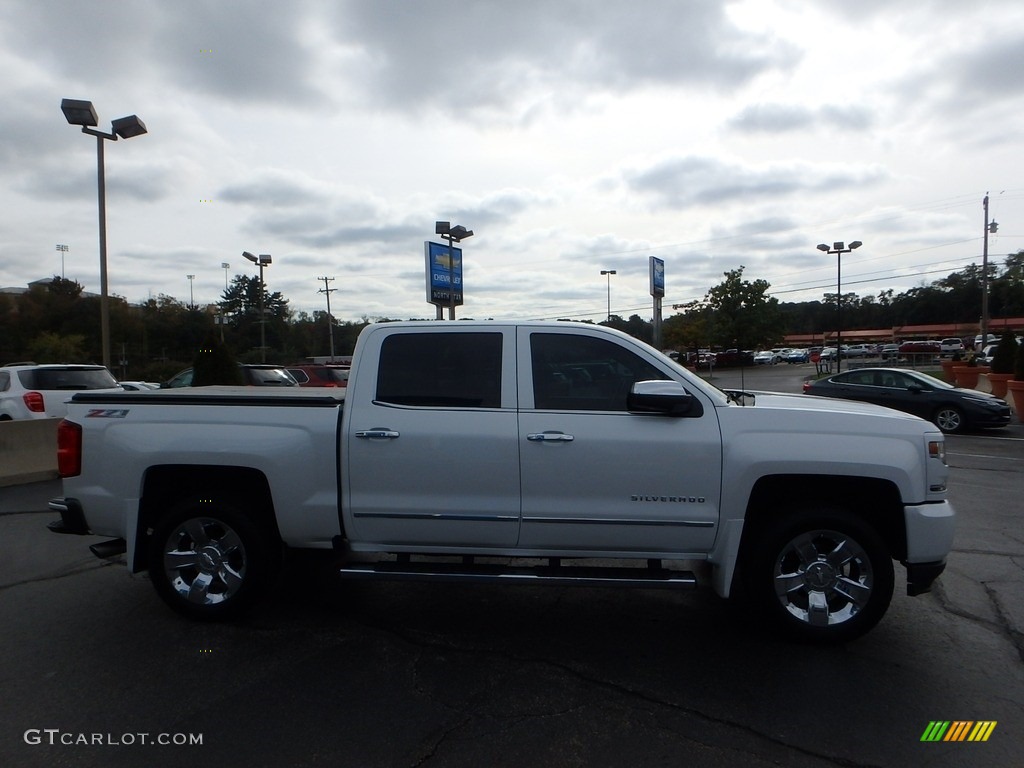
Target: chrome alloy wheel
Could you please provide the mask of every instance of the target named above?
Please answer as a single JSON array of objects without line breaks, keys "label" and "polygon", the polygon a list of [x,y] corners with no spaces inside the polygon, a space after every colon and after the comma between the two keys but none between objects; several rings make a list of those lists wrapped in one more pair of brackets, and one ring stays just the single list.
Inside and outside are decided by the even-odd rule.
[{"label": "chrome alloy wheel", "polygon": [[874,573],[870,559],[865,549],[848,535],[832,530],[823,529],[804,532],[789,541],[781,550],[774,564],[774,585],[777,598],[788,613],[805,624],[817,627],[826,627],[844,623],[856,616],[867,606],[874,588]]},{"label": "chrome alloy wheel", "polygon": [[944,406],[937,411],[935,417],[935,423],[943,433],[954,433],[960,430],[963,426],[963,416],[957,408],[950,406]]},{"label": "chrome alloy wheel", "polygon": [[244,586],[248,559],[246,550],[239,534],[222,521],[210,518],[198,517],[185,520],[167,537],[163,553],[163,566],[168,584],[182,598],[193,604],[212,605],[230,600]]}]

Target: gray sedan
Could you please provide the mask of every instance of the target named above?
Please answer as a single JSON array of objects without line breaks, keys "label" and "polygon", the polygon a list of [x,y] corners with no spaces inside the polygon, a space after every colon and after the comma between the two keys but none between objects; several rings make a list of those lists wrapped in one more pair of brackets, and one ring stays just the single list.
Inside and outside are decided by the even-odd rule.
[{"label": "gray sedan", "polygon": [[987,393],[955,387],[934,377],[915,371],[892,368],[864,368],[844,372],[813,381],[805,382],[803,389],[806,394],[862,401],[884,406],[912,414],[933,422],[944,432],[953,433],[968,429],[1006,427],[1011,421],[1010,408],[1006,402]]}]

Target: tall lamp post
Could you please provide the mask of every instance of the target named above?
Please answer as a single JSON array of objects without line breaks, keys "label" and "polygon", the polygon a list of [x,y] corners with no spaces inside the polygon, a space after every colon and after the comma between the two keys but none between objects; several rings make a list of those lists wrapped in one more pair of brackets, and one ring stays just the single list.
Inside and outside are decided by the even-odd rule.
[{"label": "tall lamp post", "polygon": [[97,137],[98,196],[99,220],[101,338],[103,366],[110,368],[109,296],[108,291],[105,201],[104,140],[115,141],[119,138],[126,139],[147,133],[146,125],[135,115],[116,119],[111,122],[111,134],[93,129],[98,123],[98,116],[91,101],[84,100],[62,99],[61,108],[68,123],[82,127],[82,132]]},{"label": "tall lamp post", "polygon": [[862,241],[852,241],[847,248],[842,240],[833,243],[831,248],[826,244],[817,245],[818,250],[837,256],[837,316],[836,339],[836,372],[841,372],[841,254],[849,253],[863,245]]},{"label": "tall lamp post", "polygon": [[[227,318],[225,308],[222,303],[219,308],[220,310],[217,318],[220,325],[220,332],[221,342],[225,343],[225,332],[224,328]],[[221,267],[225,273],[225,301],[229,287],[228,282],[228,271],[231,265],[227,262],[222,262]]]},{"label": "tall lamp post", "polygon": [[187,274],[186,276],[189,282],[190,288],[190,300],[189,309],[193,310],[196,308],[194,300],[194,294],[193,287],[195,276],[194,274]]},{"label": "tall lamp post", "polygon": [[610,276],[618,274],[616,270],[601,270],[600,273],[603,276],[607,276],[607,314],[606,321],[610,323],[611,318],[610,309]]},{"label": "tall lamp post", "polygon": [[263,270],[272,263],[272,257],[268,254],[260,254],[258,257],[248,252],[243,252],[242,256],[248,260],[258,265],[259,269],[259,306],[261,338],[261,362],[265,364],[266,360],[265,325],[266,321],[264,306],[264,298],[265,288]]},{"label": "tall lamp post", "polygon": [[449,259],[449,320],[455,320],[455,308],[456,304],[455,291],[455,267],[453,242],[459,242],[470,237],[475,233],[471,230],[467,230],[463,225],[450,226],[450,222],[444,221],[435,221],[435,233],[448,241]]},{"label": "tall lamp post", "polygon": [[64,280],[65,278],[65,255],[69,250],[68,245],[64,244],[56,244],[56,250],[61,253],[61,279]]}]

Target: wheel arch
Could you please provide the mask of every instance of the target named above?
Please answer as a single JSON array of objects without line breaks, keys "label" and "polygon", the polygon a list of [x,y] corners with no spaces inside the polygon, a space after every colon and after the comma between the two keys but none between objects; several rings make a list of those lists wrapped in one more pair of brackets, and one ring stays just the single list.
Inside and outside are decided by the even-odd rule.
[{"label": "wheel arch", "polygon": [[133,559],[131,564],[133,572],[144,571],[148,566],[149,539],[160,517],[181,503],[193,498],[198,501],[223,501],[239,510],[266,532],[274,542],[281,542],[269,482],[261,471],[249,467],[194,465],[161,465],[148,468],[144,476],[139,508],[139,515]]},{"label": "wheel arch", "polygon": [[902,501],[897,486],[889,480],[847,476],[786,474],[763,477],[756,482],[749,499],[744,521],[736,568],[732,581],[733,588],[740,585],[744,563],[749,561],[760,538],[775,520],[787,511],[795,508],[812,509],[842,508],[861,519],[880,535],[893,560],[905,560],[907,550],[906,533]]}]

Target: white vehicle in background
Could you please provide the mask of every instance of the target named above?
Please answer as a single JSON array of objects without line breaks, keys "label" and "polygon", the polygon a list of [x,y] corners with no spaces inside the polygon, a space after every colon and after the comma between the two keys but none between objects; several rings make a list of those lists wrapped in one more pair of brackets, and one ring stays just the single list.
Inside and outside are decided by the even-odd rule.
[{"label": "white vehicle in background", "polygon": [[66,403],[75,392],[85,391],[100,392],[119,392],[123,391],[109,371],[101,365],[85,365],[16,363],[0,367],[0,420],[36,419],[41,418],[62,418],[67,412]]},{"label": "white vehicle in background", "polygon": [[770,349],[756,352],[753,358],[754,365],[774,365],[778,363],[779,359],[776,353]]}]

